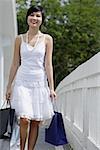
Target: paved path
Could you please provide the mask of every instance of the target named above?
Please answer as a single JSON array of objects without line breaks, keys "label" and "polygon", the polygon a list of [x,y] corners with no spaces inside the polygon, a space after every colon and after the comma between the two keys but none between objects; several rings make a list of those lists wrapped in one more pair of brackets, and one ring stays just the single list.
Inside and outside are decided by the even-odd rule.
[{"label": "paved path", "polygon": [[10,150],[9,144],[9,140],[6,140],[4,141],[0,139],[0,150]]},{"label": "paved path", "polygon": [[[41,127],[39,132],[39,136],[36,146],[35,150],[56,150],[53,148],[55,147],[45,142],[44,137],[45,129],[42,127]],[[19,150],[19,146],[15,145],[14,147],[10,148],[9,147],[10,141],[8,140],[0,140],[0,150]]]},{"label": "paved path", "polygon": [[[45,128],[43,127],[41,127],[39,133],[39,135],[35,150],[55,150],[54,146],[53,146],[50,144],[46,143],[44,138],[45,138],[44,134],[45,136]],[[15,145],[14,147],[10,148],[9,147],[10,141],[8,140],[0,140],[0,150],[20,150],[19,147],[20,146]],[[61,149],[65,150],[69,150],[71,149],[67,146],[64,146],[64,148],[59,148],[59,150],[63,150]],[[24,149],[27,150],[27,149],[28,148]]]},{"label": "paved path", "polygon": [[40,130],[40,135],[37,142],[36,146],[36,150],[55,150],[54,146],[52,146],[52,145],[45,142],[45,130],[46,129],[42,128]]}]

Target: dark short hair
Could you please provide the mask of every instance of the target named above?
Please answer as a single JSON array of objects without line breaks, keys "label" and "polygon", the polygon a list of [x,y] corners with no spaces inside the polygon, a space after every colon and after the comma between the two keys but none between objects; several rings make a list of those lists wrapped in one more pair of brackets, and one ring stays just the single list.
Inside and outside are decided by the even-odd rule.
[{"label": "dark short hair", "polygon": [[34,5],[30,7],[27,12],[26,17],[26,22],[27,24],[27,19],[28,17],[31,13],[40,11],[42,15],[42,24],[43,24],[45,19],[44,10],[42,6],[34,6]]}]

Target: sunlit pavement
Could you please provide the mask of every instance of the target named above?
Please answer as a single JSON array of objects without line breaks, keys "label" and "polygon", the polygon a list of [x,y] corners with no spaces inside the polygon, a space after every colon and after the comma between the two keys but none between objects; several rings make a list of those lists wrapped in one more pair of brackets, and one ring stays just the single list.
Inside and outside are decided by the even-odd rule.
[{"label": "sunlit pavement", "polygon": [[[55,150],[54,146],[52,146],[52,145],[45,142],[45,128],[43,127],[41,127],[39,133],[39,135],[35,150]],[[19,147],[19,142],[16,143],[11,146],[11,148],[9,148],[10,141],[8,140],[0,140],[0,150],[20,150]],[[28,148],[24,149],[27,150],[27,149]]]},{"label": "sunlit pavement", "polygon": [[[19,127],[16,123],[13,131],[13,133],[11,141],[7,140],[0,140],[0,150],[20,150],[19,134]],[[39,132],[39,136],[36,144],[35,150],[55,150],[55,147],[54,146],[50,144],[45,142],[45,128],[49,126],[50,122],[51,121],[47,122],[47,126],[46,124],[40,126]],[[61,147],[57,148],[60,150],[64,149],[62,150],[70,150],[69,146],[64,145],[63,149],[62,147],[60,148]],[[25,150],[27,150],[27,144],[26,142],[26,146]]]}]

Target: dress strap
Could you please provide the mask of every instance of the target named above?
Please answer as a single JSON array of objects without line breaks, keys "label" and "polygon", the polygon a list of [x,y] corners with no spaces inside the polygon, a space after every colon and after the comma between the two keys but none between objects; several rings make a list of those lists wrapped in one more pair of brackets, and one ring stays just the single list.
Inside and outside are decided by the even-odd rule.
[{"label": "dress strap", "polygon": [[28,32],[27,30],[26,37],[26,43],[28,43]]},{"label": "dress strap", "polygon": [[45,44],[46,41],[46,34],[43,34],[43,40]]},{"label": "dress strap", "polygon": [[21,36],[21,42],[23,42],[23,35],[21,33],[20,38]]}]

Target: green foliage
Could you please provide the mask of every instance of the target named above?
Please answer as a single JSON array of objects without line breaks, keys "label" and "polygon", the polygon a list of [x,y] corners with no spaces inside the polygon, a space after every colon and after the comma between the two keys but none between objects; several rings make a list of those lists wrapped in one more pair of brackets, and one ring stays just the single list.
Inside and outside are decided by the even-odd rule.
[{"label": "green foliage", "polygon": [[16,2],[17,16],[18,29],[18,33],[22,33],[26,31],[27,30],[26,19],[27,5],[27,0],[17,0]]},{"label": "green foliage", "polygon": [[[53,65],[54,64],[55,81],[56,87],[60,81],[73,70],[79,65],[81,64],[98,52],[99,52],[100,46],[100,5],[97,0],[97,4],[95,0],[70,0],[68,4],[65,0],[63,4],[60,0],[48,0],[50,1],[44,0],[35,0],[30,2],[33,5],[37,4],[41,4],[45,9],[46,17],[44,25],[43,25],[41,30],[44,32],[49,34],[53,36],[54,40]],[[18,28],[19,33],[26,32],[27,28],[25,21],[25,17],[27,8],[27,0],[17,0],[18,12],[17,10],[18,20]]]}]

